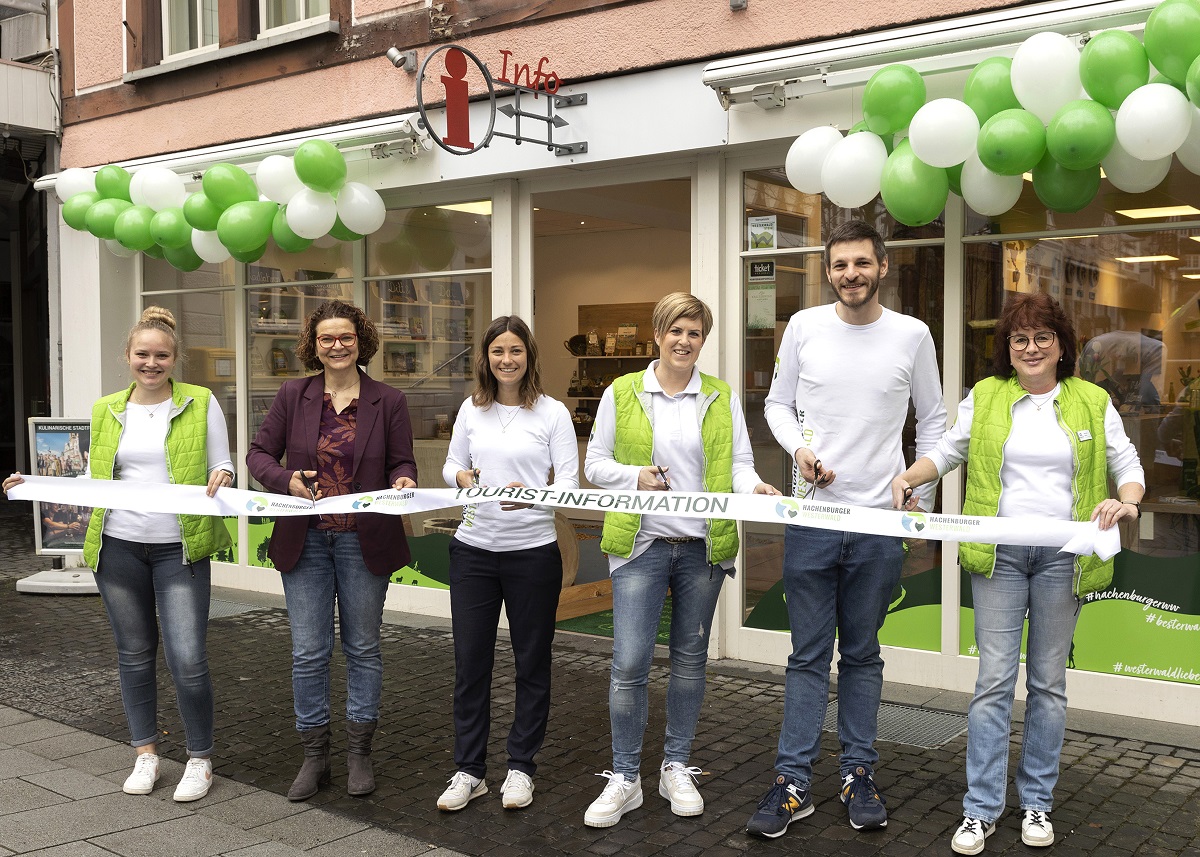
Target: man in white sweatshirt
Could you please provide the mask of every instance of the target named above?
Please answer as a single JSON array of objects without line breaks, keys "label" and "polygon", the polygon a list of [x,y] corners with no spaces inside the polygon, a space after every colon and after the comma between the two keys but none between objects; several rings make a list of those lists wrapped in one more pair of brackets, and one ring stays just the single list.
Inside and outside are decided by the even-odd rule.
[{"label": "man in white sweatshirt", "polygon": [[[784,332],[764,413],[777,441],[794,458],[793,483],[797,496],[823,502],[891,509],[890,481],[906,468],[901,436],[911,398],[917,417],[916,456],[931,450],[946,428],[946,417],[933,340],[925,323],[882,307],[877,295],[889,267],[882,236],[866,221],[848,221],[833,230],[825,246],[826,272],[838,301],[794,314]],[[900,538],[787,525],[783,575],[793,644],[786,671],[785,705],[774,782],[746,826],[749,834],[768,837],[782,836],[790,822],[814,812],[809,790],[827,704],[835,632],[839,642],[838,705],[841,795],[855,830],[886,827],[887,809],[873,778],[878,756],[874,748],[883,669],[878,637],[904,558]],[[929,509],[935,485],[925,486],[920,507]]]}]

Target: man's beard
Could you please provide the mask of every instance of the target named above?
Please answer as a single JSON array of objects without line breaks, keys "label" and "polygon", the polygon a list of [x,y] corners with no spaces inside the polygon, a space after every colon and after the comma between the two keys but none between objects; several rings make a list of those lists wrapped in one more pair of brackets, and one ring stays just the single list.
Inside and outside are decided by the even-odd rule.
[{"label": "man's beard", "polygon": [[868,302],[877,294],[880,282],[880,278],[874,278],[866,282],[866,291],[853,301],[847,299],[843,294],[841,289],[835,287],[835,293],[839,302],[851,309],[856,309],[864,305]]}]

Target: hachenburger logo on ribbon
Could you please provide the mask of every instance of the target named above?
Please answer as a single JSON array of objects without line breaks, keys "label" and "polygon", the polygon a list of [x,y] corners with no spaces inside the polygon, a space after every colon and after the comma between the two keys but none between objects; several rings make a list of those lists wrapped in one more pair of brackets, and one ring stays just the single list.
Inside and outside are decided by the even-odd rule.
[{"label": "hachenburger logo on ribbon", "polygon": [[204,487],[36,476],[30,476],[9,491],[9,498],[64,503],[85,506],[204,515],[280,517],[310,515],[374,513],[400,515],[503,500],[560,508],[788,524],[896,537],[1055,547],[1074,554],[1096,554],[1106,560],[1120,551],[1120,535],[1116,527],[1103,531],[1093,522],[1062,521],[1037,517],[1005,518],[906,512],[800,500],[776,496],[698,492],[656,492],[478,486],[456,489],[403,489],[323,498],[314,503],[267,492],[222,487],[212,499],[206,495]]}]

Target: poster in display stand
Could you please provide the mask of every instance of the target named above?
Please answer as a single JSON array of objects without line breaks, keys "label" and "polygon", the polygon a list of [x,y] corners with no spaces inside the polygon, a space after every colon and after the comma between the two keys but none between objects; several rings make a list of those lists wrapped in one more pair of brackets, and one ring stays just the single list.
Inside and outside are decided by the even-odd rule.
[{"label": "poster in display stand", "polygon": [[[90,423],[86,420],[65,418],[33,417],[28,420],[31,457],[31,472],[46,476],[77,477],[86,473],[90,444]],[[56,567],[64,556],[81,557],[91,508],[57,503],[33,502],[35,550],[38,555],[56,557]],[[54,594],[98,594],[92,570],[86,566],[63,570],[58,568],[37,573],[18,581],[15,586],[19,592]]]}]

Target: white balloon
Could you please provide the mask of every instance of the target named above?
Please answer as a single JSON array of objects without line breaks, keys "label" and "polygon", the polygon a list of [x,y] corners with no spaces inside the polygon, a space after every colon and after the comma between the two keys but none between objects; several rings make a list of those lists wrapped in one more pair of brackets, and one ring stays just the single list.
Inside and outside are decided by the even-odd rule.
[{"label": "white balloon", "polygon": [[128,258],[136,255],[138,251],[127,248],[114,239],[105,239],[103,243],[112,254],[119,257]]},{"label": "white balloon", "polygon": [[373,189],[364,184],[356,182],[347,182],[338,192],[336,203],[337,212],[342,222],[348,229],[361,235],[367,235],[376,232],[383,224],[386,218],[386,208],[382,197]]},{"label": "white balloon", "polygon": [[1067,102],[1087,97],[1083,90],[1079,73],[1080,52],[1066,35],[1050,32],[1040,32],[1026,39],[1018,48],[1013,57],[1010,76],[1014,94],[1021,105],[1048,125],[1058,110]]},{"label": "white balloon", "polygon": [[333,197],[329,194],[306,187],[295,194],[287,204],[286,219],[289,227],[301,238],[316,239],[327,233],[334,225],[337,218],[337,208]]},{"label": "white balloon", "polygon": [[193,249],[200,258],[209,263],[219,264],[230,258],[231,253],[220,241],[215,231],[204,231],[193,228],[191,241]]},{"label": "white balloon", "polygon": [[136,204],[145,204],[157,211],[169,208],[181,207],[187,196],[184,179],[165,167],[148,167],[139,172],[145,175],[139,182],[139,194],[144,201]]},{"label": "white balloon", "polygon": [[1190,131],[1184,142],[1176,151],[1176,156],[1184,167],[1194,174],[1200,175],[1200,107],[1190,106]]},{"label": "white balloon", "polygon": [[1015,205],[1021,195],[1023,188],[1023,179],[1021,175],[1003,176],[990,171],[981,161],[977,153],[973,151],[964,162],[960,179],[960,184],[964,199],[973,210],[985,216],[995,216],[1005,213]]},{"label": "white balloon", "polygon": [[832,146],[822,166],[821,177],[825,195],[837,206],[843,208],[859,208],[869,203],[880,191],[882,170],[887,159],[887,152],[883,141],[874,133],[863,131],[846,136]]},{"label": "white balloon", "polygon": [[55,193],[61,203],[80,192],[92,192],[96,191],[95,180],[95,172],[88,169],[73,167],[65,170],[59,174],[55,184]]},{"label": "white balloon", "polygon": [[918,159],[931,166],[943,168],[955,166],[965,161],[976,149],[980,123],[973,109],[958,99],[942,98],[925,103],[917,112],[909,124],[908,138],[913,151]]},{"label": "white balloon", "polygon": [[785,172],[789,182],[793,187],[805,193],[820,194],[823,189],[821,178],[821,172],[824,161],[830,149],[843,138],[841,132],[832,126],[820,126],[807,130],[795,140],[790,148],[785,161]]},{"label": "white balloon", "polygon": [[1144,160],[1136,158],[1125,150],[1118,139],[1108,154],[1100,163],[1108,182],[1118,189],[1130,193],[1142,193],[1155,187],[1163,181],[1170,169],[1172,159],[1170,155],[1154,160]]},{"label": "white balloon", "polygon": [[293,158],[280,155],[270,155],[259,165],[255,178],[261,191],[269,200],[282,204],[287,204],[293,196],[305,187],[295,173]]},{"label": "white balloon", "polygon": [[1133,91],[1121,105],[1116,117],[1116,139],[1129,154],[1142,160],[1151,161],[1169,156],[1184,143],[1190,129],[1189,103],[1187,97],[1174,86],[1161,84],[1146,84]]},{"label": "white balloon", "polygon": [[129,188],[131,201],[136,205],[147,205],[145,198],[143,189],[146,176],[147,170],[144,168],[132,173]]}]

